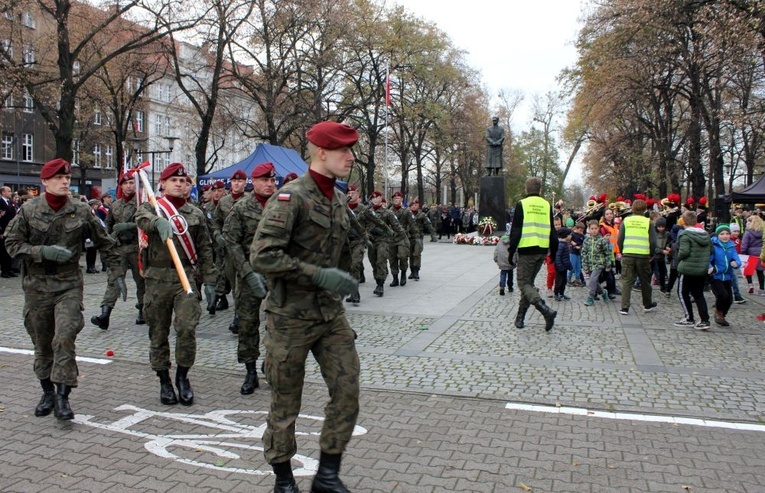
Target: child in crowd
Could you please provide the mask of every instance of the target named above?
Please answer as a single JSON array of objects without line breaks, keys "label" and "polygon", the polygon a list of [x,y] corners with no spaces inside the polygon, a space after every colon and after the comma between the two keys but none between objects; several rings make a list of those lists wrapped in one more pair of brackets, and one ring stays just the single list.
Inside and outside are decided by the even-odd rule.
[{"label": "child in crowd", "polygon": [[[711,243],[709,235],[703,228],[697,227],[697,214],[692,211],[687,211],[682,214],[684,229],[678,236],[678,246],[677,255],[679,260],[678,267],[679,278],[678,286],[681,296],[681,306],[685,314],[685,318],[675,323],[676,326],[685,327],[695,326],[697,330],[709,330],[710,324],[707,304],[703,294],[704,285],[708,274]],[[695,301],[699,314],[700,321],[695,324],[691,302],[691,295]]]},{"label": "child in crowd", "polygon": [[[678,245],[677,240],[678,235],[683,231],[683,221],[682,216],[669,232],[669,246],[670,268],[668,281],[664,293],[667,298],[670,298],[673,287],[678,277],[678,264],[679,262],[677,254]],[[680,292],[678,290],[678,297],[680,296]]]},{"label": "child in crowd", "polygon": [[663,217],[658,217],[654,224],[656,240],[656,250],[652,259],[654,276],[657,278],[661,293],[665,293],[666,289],[667,273],[666,258],[669,251],[669,236],[666,230],[666,219]]},{"label": "child in crowd", "polygon": [[[554,285],[556,276],[555,263],[555,259],[548,255],[545,259],[545,262],[547,270],[546,284],[547,290],[547,297],[552,299],[554,295],[553,290]],[[562,227],[562,218],[558,216],[554,218],[554,227],[557,233]]]},{"label": "child in crowd", "polygon": [[731,279],[736,276],[735,269],[741,265],[734,243],[730,240],[731,234],[729,225],[721,224],[715,230],[717,235],[712,241],[712,251],[709,262],[710,266],[708,271],[713,277],[712,288],[715,298],[715,323],[726,327],[730,325],[725,318],[733,302],[733,295]]},{"label": "child in crowd", "polygon": [[[741,274],[741,263],[737,268],[735,268],[731,280],[732,289],[734,297],[734,303],[739,304],[747,303],[740,292],[738,278]],[[741,249],[740,225],[734,221],[730,222],[730,232],[731,236],[730,240],[734,245],[736,249],[736,253],[740,255]]]},{"label": "child in crowd", "polygon": [[570,272],[568,282],[573,286],[583,286],[581,267],[581,251],[584,240],[584,233],[585,227],[583,223],[577,222],[574,226],[570,245],[571,249],[570,256],[570,260],[572,267]]},{"label": "child in crowd", "polygon": [[[743,254],[756,257],[760,257],[763,249],[763,230],[764,226],[763,221],[758,215],[751,215],[746,222],[746,228],[741,242],[740,251]],[[763,273],[763,266],[761,262],[757,262],[753,272],[748,268],[745,269],[746,278],[748,283],[748,293],[753,295],[755,291],[752,283],[753,279],[752,275],[756,273],[758,279],[759,295],[765,295],[765,276]],[[749,260],[754,262],[757,258]]]},{"label": "child in crowd", "polygon": [[513,271],[517,262],[517,252],[512,263],[509,260],[509,254],[508,249],[510,241],[509,235],[505,234],[500,239],[495,248],[494,255],[494,260],[500,270],[499,293],[501,296],[505,296],[505,286],[507,286],[509,292],[513,293]]},{"label": "child in crowd", "polygon": [[602,295],[605,302],[609,302],[609,295],[604,292],[599,280],[601,272],[611,271],[614,265],[613,256],[608,240],[600,236],[598,222],[592,219],[588,224],[588,234],[584,240],[581,257],[582,261],[582,267],[585,273],[589,275],[588,288],[588,297],[584,303],[587,306],[592,306],[598,295]]},{"label": "child in crowd", "polygon": [[554,263],[556,272],[554,293],[556,301],[562,301],[571,299],[565,295],[565,291],[567,280],[567,272],[571,269],[572,265],[570,259],[570,252],[571,232],[569,228],[563,227],[558,232],[559,244]]}]

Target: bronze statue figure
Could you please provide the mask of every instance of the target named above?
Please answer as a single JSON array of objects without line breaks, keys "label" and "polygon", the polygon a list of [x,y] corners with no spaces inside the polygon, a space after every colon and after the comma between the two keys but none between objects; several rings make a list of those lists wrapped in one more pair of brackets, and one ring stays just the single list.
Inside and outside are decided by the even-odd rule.
[{"label": "bronze statue figure", "polygon": [[495,175],[499,175],[499,170],[502,169],[502,162],[503,145],[505,138],[505,130],[498,126],[499,118],[495,116],[492,119],[492,126],[487,129],[486,134],[486,139],[488,146],[486,167],[488,176],[491,176],[493,170]]}]

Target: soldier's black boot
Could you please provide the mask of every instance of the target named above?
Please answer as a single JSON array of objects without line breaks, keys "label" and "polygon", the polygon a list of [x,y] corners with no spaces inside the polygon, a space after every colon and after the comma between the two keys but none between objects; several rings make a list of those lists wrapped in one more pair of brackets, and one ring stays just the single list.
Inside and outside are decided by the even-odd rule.
[{"label": "soldier's black boot", "polygon": [[248,395],[254,393],[255,389],[259,388],[259,385],[257,373],[257,367],[255,362],[250,363],[246,363],[246,376],[243,385],[241,386],[240,393],[243,395]]},{"label": "soldier's black boot", "polygon": [[360,303],[360,293],[357,291],[349,297],[349,301],[354,304],[356,304]]},{"label": "soldier's black boot", "polygon": [[107,330],[109,326],[110,322],[110,315],[113,309],[114,308],[105,305],[101,307],[101,314],[97,316],[93,316],[91,319],[91,322],[98,327],[103,330]]},{"label": "soldier's black boot", "polygon": [[142,325],[146,323],[144,317],[143,308],[143,304],[139,304],[137,305],[138,309],[138,314],[135,323],[137,325]]},{"label": "soldier's black boot", "polygon": [[377,281],[377,285],[373,293],[374,294],[378,296],[382,297],[384,293],[384,281]]},{"label": "soldier's black boot", "polygon": [[224,295],[218,297],[218,301],[215,307],[216,311],[224,310],[229,308],[228,300],[226,295]]},{"label": "soldier's black boot", "polygon": [[290,461],[274,464],[273,463],[272,467],[276,477],[274,491],[274,493],[300,493],[299,489],[295,482]]},{"label": "soldier's black boot", "polygon": [[416,269],[413,267],[410,272],[408,279],[415,279],[415,273]]},{"label": "soldier's black boot", "polygon": [[320,459],[319,468],[312,482],[311,493],[349,493],[349,491],[338,477],[342,454],[328,454],[322,451],[320,455]]},{"label": "soldier's black boot", "polygon": [[178,400],[169,374],[169,370],[160,370],[156,372],[160,380],[160,400],[163,405],[174,405],[178,403]]},{"label": "soldier's black boot", "polygon": [[417,269],[414,269],[412,274],[415,281],[419,281],[420,277],[419,276],[419,268],[415,268]]},{"label": "soldier's black boot", "polygon": [[182,405],[189,406],[193,404],[194,395],[193,390],[187,377],[190,368],[186,367],[178,366],[176,372],[176,386],[178,390],[178,397],[179,401]]},{"label": "soldier's black boot", "polygon": [[399,286],[399,284],[398,273],[391,273],[393,278],[392,282],[388,285],[391,287],[395,287]]},{"label": "soldier's black boot", "polygon": [[515,321],[515,326],[520,329],[525,327],[524,322],[525,317],[527,312],[529,308],[529,305],[519,305],[518,310]]},{"label": "soldier's black boot", "polygon": [[43,390],[43,394],[38,404],[35,409],[35,416],[41,417],[49,415],[54,410],[54,401],[55,387],[50,378],[43,379],[39,381]]},{"label": "soldier's black boot", "polygon": [[238,316],[235,312],[232,322],[229,326],[229,331],[233,333],[234,334],[238,334],[239,332],[239,321]]},{"label": "soldier's black boot", "polygon": [[74,414],[70,406],[68,398],[71,390],[70,386],[63,384],[57,384],[57,390],[54,396],[54,416],[60,420],[71,420],[74,418]]},{"label": "soldier's black boot", "polygon": [[402,270],[400,277],[400,286],[403,286],[407,284],[406,270]]},{"label": "soldier's black boot", "polygon": [[365,277],[363,269],[362,268],[360,275],[359,283],[365,283]]},{"label": "soldier's black boot", "polygon": [[545,304],[544,300],[541,299],[534,304],[536,309],[540,312],[545,320],[545,331],[549,332],[552,330],[557,312],[553,310]]}]

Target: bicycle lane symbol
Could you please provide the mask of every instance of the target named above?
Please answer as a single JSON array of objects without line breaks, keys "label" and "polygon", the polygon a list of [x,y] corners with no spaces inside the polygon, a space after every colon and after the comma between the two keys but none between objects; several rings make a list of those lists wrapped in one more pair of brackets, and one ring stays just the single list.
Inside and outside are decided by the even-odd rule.
[{"label": "bicycle lane symbol", "polygon": [[[126,404],[115,408],[115,411],[132,411],[132,414],[111,423],[101,423],[94,421],[94,416],[78,414],[73,422],[103,430],[116,432],[149,440],[143,446],[150,452],[160,457],[193,466],[223,471],[255,475],[270,475],[273,471],[230,466],[207,462],[180,456],[169,449],[186,449],[195,453],[205,452],[215,455],[220,459],[241,460],[240,452],[263,452],[260,442],[266,427],[265,422],[258,426],[238,422],[232,419],[239,416],[256,415],[267,416],[267,411],[217,410],[199,415],[154,411]],[[158,418],[172,420],[194,426],[202,426],[219,431],[209,434],[171,434],[163,435],[130,429],[150,420]],[[303,465],[292,472],[296,476],[309,476],[315,474],[318,468],[318,461],[309,457],[297,454],[292,459]],[[296,436],[320,436],[319,432],[296,430]],[[300,414],[298,424],[301,419],[322,422],[322,417]],[[357,436],[367,434],[367,429],[356,425],[352,435]]]}]

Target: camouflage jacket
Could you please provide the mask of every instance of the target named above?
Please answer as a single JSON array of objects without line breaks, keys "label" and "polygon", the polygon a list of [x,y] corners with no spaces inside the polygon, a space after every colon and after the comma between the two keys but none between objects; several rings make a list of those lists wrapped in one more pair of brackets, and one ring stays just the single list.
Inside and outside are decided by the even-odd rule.
[{"label": "camouflage jacket", "polygon": [[[136,223],[148,234],[148,246],[146,250],[146,262],[144,266],[144,277],[152,279],[167,281],[180,281],[177,274],[168,248],[160,238],[152,222],[157,216],[152,205],[148,202],[141,205],[136,214]],[[211,241],[206,229],[204,215],[200,209],[191,203],[186,203],[177,210],[186,219],[191,238],[195,245],[198,262],[197,271],[203,283],[208,284],[214,284],[217,277],[213,261]],[[178,235],[173,235],[173,241],[190,282],[195,278],[195,271],[184,251]]]},{"label": "camouflage jacket", "polygon": [[377,209],[372,208],[369,210],[388,226],[394,233],[392,237],[382,237],[376,238],[380,241],[387,241],[392,243],[396,243],[408,239],[407,234],[394,213],[388,209],[381,207]]},{"label": "camouflage jacket", "polygon": [[252,194],[246,192],[236,200],[231,194],[224,195],[218,202],[217,207],[215,207],[212,217],[210,236],[214,239],[217,233],[222,231],[225,220],[232,210],[238,201],[249,197]]},{"label": "camouflage jacket", "polygon": [[283,187],[267,204],[251,245],[250,262],[254,270],[266,275],[269,291],[265,301],[265,311],[303,320],[331,320],[344,312],[342,297],[336,293],[317,287],[312,278],[319,268],[338,267],[349,272],[351,259],[348,235],[350,226],[345,195],[335,189],[331,202],[324,196],[308,172]]},{"label": "camouflage jacket", "polygon": [[393,237],[395,233],[372,209],[359,203],[354,209],[352,209],[359,223],[368,233],[372,239],[377,239],[381,237]]},{"label": "camouflage jacket", "polygon": [[258,225],[263,215],[263,208],[253,193],[245,199],[237,201],[232,210],[225,219],[222,233],[228,244],[227,251],[232,258],[237,269],[238,274],[243,277],[253,271],[252,267],[249,262],[250,252],[250,247]]},{"label": "camouflage jacket", "polygon": [[415,214],[410,211],[412,219],[409,231],[409,235],[411,239],[422,239],[426,233],[432,236],[436,233],[429,218],[423,211],[419,211]]},{"label": "camouflage jacket", "polygon": [[[127,202],[121,198],[114,202],[108,213],[105,221],[108,234],[113,234],[114,224],[123,223],[135,222],[136,204],[136,196]],[[137,241],[138,237],[137,228],[133,228],[113,235],[120,245],[127,245],[134,244],[137,250]]]},{"label": "camouflage jacket", "polygon": [[[5,245],[10,256],[20,258],[23,262],[22,288],[38,291],[62,291],[83,285],[82,271],[79,265],[79,260],[83,250],[83,234],[92,239],[110,269],[110,278],[125,275],[116,248],[116,242],[108,236],[97,217],[92,214],[89,206],[71,198],[57,213],[48,204],[44,196],[40,196],[24,203],[16,217],[10,222],[5,232]],[[75,254],[66,264],[59,264],[43,259],[40,248],[47,245],[58,245],[68,249]]]},{"label": "camouflage jacket", "polygon": [[395,215],[403,229],[407,237],[408,241],[409,233],[413,219],[412,215],[408,208],[402,206],[398,210],[393,206],[389,207],[389,211]]}]

